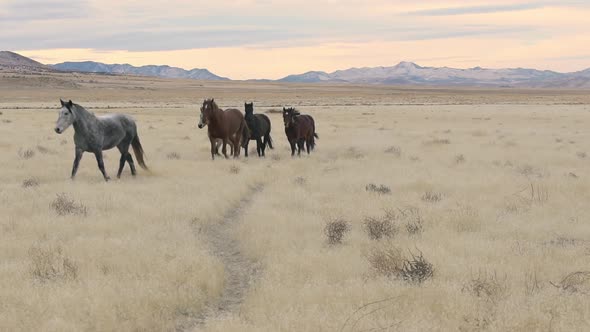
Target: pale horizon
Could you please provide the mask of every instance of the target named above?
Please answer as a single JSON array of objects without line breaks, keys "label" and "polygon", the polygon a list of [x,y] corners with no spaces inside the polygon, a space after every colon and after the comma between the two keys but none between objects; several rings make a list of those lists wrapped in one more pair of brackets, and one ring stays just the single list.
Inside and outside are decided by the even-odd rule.
[{"label": "pale horizon", "polygon": [[[237,79],[277,79],[288,75],[314,71],[330,72],[353,67],[393,66],[401,61],[410,61],[426,67],[484,68],[530,68],[567,73],[590,68],[590,26],[585,22],[590,13],[590,4],[585,1],[429,1],[410,4],[400,1],[330,1],[283,1],[271,4],[264,1],[224,0],[214,4],[171,0],[163,4],[153,1],[66,1],[62,0],[34,1],[11,1],[0,4],[0,27],[4,28],[0,41],[3,47],[48,65],[68,61],[94,61],[106,63],[128,63],[135,66],[150,65],[168,65],[185,69],[204,68],[217,75]],[[17,19],[22,29],[13,29]]]}]

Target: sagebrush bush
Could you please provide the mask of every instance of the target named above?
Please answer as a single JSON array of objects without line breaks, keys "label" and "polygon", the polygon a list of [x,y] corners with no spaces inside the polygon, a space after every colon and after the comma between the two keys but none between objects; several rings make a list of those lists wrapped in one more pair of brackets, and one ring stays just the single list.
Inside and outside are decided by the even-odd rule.
[{"label": "sagebrush bush", "polygon": [[233,174],[239,174],[240,170],[240,167],[235,165],[231,165],[233,166],[230,166],[229,172]]},{"label": "sagebrush bush", "polygon": [[503,279],[498,278],[496,273],[491,274],[483,273],[479,273],[477,277],[473,278],[469,281],[463,286],[462,291],[470,293],[475,296],[489,301],[496,302],[505,295],[508,288],[506,281],[506,277]]},{"label": "sagebrush bush", "polygon": [[35,151],[31,149],[23,149],[25,150],[19,149],[18,154],[20,158],[27,160],[33,158],[35,155]]},{"label": "sagebrush bush", "polygon": [[61,246],[35,246],[30,249],[28,254],[31,261],[31,274],[33,278],[41,282],[56,281],[71,281],[78,278],[78,266],[74,261],[65,254]]},{"label": "sagebrush bush", "polygon": [[327,242],[332,245],[341,244],[345,234],[350,231],[350,225],[347,221],[340,219],[335,219],[326,223],[324,230],[324,234],[325,234],[327,238]]},{"label": "sagebrush bush", "polygon": [[62,216],[69,215],[79,215],[86,216],[88,211],[87,212],[87,207],[79,203],[77,203],[73,200],[69,198],[66,194],[62,193],[63,194],[58,194],[56,198],[49,206],[54,209],[58,215]]},{"label": "sagebrush bush", "polygon": [[364,221],[365,230],[370,239],[374,240],[378,240],[384,237],[392,238],[396,234],[397,230],[394,223],[392,218],[386,216],[381,218],[367,217]]},{"label": "sagebrush bush", "polygon": [[441,193],[431,191],[427,191],[421,196],[422,201],[427,202],[434,203],[438,202],[442,200],[443,196]]},{"label": "sagebrush bush", "polygon": [[39,181],[37,178],[33,177],[23,180],[22,186],[25,188],[28,188],[35,187],[39,186]]},{"label": "sagebrush bush", "polygon": [[371,183],[367,185],[366,185],[365,189],[369,192],[373,192],[382,195],[390,194],[391,193],[391,189],[387,186],[383,185],[378,185]]},{"label": "sagebrush bush", "polygon": [[385,151],[385,153],[388,153],[393,155],[398,158],[401,157],[402,151],[401,153],[401,148],[397,146],[389,146]]},{"label": "sagebrush bush", "polygon": [[434,269],[432,264],[426,260],[421,252],[417,256],[411,253],[409,258],[403,256],[400,249],[396,248],[389,248],[387,249],[376,249],[371,252],[368,257],[369,262],[373,271],[380,275],[392,278],[396,278],[413,283],[421,283],[434,276]]},{"label": "sagebrush bush", "polygon": [[167,154],[167,159],[172,160],[177,160],[181,159],[180,153],[179,155],[177,152],[171,152]]}]

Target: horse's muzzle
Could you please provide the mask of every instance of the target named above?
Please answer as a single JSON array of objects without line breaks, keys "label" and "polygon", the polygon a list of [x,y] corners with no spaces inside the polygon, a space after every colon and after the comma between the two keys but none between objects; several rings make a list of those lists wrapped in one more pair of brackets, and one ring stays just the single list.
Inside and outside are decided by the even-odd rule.
[{"label": "horse's muzzle", "polygon": [[59,128],[57,127],[54,129],[56,133],[61,134],[62,132],[63,131]]},{"label": "horse's muzzle", "polygon": [[204,125],[199,123],[198,126],[199,129],[201,129],[205,126]]}]

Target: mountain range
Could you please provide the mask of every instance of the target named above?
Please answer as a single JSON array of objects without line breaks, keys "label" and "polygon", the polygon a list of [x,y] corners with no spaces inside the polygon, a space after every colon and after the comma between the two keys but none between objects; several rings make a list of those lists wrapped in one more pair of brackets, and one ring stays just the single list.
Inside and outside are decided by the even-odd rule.
[{"label": "mountain range", "polygon": [[186,79],[209,80],[230,80],[227,78],[218,76],[205,69],[200,69],[196,68],[191,70],[186,70],[181,68],[164,65],[151,65],[136,67],[129,64],[107,64],[90,61],[83,62],[65,62],[50,66],[54,69],[61,71],[91,72],[96,73],[103,73],[127,75],[150,76],[165,78],[179,78]]},{"label": "mountain range", "polygon": [[[521,68],[493,69],[477,67],[466,69],[460,69],[445,67],[423,67],[411,62],[401,62],[395,66],[354,68],[339,70],[329,73],[321,71],[311,71],[301,74],[291,75],[275,81],[281,82],[304,83],[380,84],[385,85],[490,87],[552,88],[590,88],[590,68],[585,70],[571,73],[561,73],[553,71]],[[66,62],[53,65],[46,65],[12,52],[2,51],[0,55],[0,68],[8,68],[24,70],[51,71],[85,72],[162,77],[205,80],[230,80],[227,78],[216,75],[205,69],[198,69],[186,70],[178,67],[152,65],[137,67],[127,64],[107,64],[89,61],[81,62]],[[255,80],[259,81],[273,81],[271,80]]]}]

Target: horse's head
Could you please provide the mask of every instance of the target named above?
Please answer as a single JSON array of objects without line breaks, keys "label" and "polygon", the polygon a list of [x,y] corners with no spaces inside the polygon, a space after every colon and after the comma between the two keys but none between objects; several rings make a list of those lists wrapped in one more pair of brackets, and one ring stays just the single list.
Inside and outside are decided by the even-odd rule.
[{"label": "horse's head", "polygon": [[217,109],[217,105],[215,103],[213,97],[212,99],[208,99],[204,100],[203,104],[200,110],[200,119],[198,125],[201,129],[207,125],[214,110],[215,109]]},{"label": "horse's head", "polygon": [[254,110],[252,101],[251,103],[246,103],[244,104],[245,108],[245,114],[246,116],[250,116],[253,115]]},{"label": "horse's head", "polygon": [[298,111],[293,108],[287,108],[283,107],[283,116],[284,124],[285,128],[288,128],[294,124],[295,124],[296,120],[296,116],[300,114]]},{"label": "horse's head", "polygon": [[76,119],[76,116],[74,111],[75,107],[71,100],[65,102],[60,99],[61,107],[54,131],[59,134],[63,133],[69,126],[73,124]]}]

